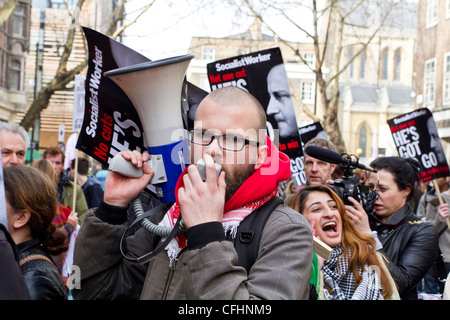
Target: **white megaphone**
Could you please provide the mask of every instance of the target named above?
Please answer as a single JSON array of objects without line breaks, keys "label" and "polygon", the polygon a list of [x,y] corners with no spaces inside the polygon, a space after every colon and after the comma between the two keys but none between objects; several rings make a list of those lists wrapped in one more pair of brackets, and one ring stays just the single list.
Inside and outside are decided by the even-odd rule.
[{"label": "white megaphone", "polygon": [[181,104],[181,96],[185,74],[190,61],[195,56],[191,55],[185,55],[165,59],[138,64],[107,71],[104,75],[112,79],[124,92],[129,98],[137,111],[143,127],[144,135],[144,143],[152,159],[152,168],[155,173],[150,183],[156,186],[160,191],[160,202],[175,202],[175,184],[189,161],[189,147],[183,124]]}]

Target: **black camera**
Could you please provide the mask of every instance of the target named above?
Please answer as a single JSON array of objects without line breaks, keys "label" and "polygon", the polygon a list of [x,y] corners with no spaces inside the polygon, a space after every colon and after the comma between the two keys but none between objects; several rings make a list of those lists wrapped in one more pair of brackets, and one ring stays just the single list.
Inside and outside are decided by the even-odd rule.
[{"label": "black camera", "polygon": [[365,194],[361,190],[359,182],[356,178],[353,172],[356,168],[359,162],[359,158],[352,154],[347,154],[345,153],[341,155],[343,161],[338,165],[343,169],[344,173],[342,179],[336,179],[333,183],[328,185],[344,202],[344,204],[349,205],[353,205],[349,200],[348,202],[348,197],[352,197],[357,201],[364,207],[365,203]]},{"label": "black camera", "polygon": [[351,205],[353,204],[348,200],[348,196],[353,198],[364,206],[365,196],[360,189],[360,185],[355,183],[351,178],[349,179],[344,178],[342,179],[336,179],[333,184],[327,185],[343,200],[345,205]]},{"label": "black camera", "polygon": [[376,170],[369,168],[364,165],[359,163],[359,159],[356,155],[344,153],[340,155],[334,151],[316,146],[309,146],[305,148],[304,152],[314,158],[330,163],[339,165],[344,171],[342,179],[337,179],[333,181],[333,183],[328,185],[343,201],[347,205],[353,205],[349,200],[348,202],[348,197],[351,197],[358,201],[364,209],[368,212],[373,210],[372,206],[374,201],[377,199],[378,195],[377,191],[368,192],[367,188],[360,185],[359,181],[353,174],[354,169],[358,168],[376,173]]}]

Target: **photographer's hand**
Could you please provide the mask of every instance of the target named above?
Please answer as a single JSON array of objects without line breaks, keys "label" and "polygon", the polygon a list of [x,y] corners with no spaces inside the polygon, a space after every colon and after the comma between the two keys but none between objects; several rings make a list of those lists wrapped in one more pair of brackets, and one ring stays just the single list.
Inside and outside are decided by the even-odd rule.
[{"label": "photographer's hand", "polygon": [[353,198],[348,196],[348,200],[353,204],[353,206],[347,205],[346,206],[345,205],[347,214],[351,222],[355,227],[357,229],[362,232],[367,234],[371,234],[372,231],[370,227],[369,222],[368,216],[364,209],[363,208],[360,203]]}]

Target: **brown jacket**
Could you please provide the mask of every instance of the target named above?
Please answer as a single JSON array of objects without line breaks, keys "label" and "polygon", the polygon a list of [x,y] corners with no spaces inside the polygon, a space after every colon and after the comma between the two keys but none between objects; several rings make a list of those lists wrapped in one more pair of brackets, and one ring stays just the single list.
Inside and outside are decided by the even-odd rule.
[{"label": "brown jacket", "polygon": [[[86,217],[76,241],[74,262],[81,270],[81,290],[73,290],[74,299],[115,299],[119,298],[164,299],[308,299],[313,249],[313,241],[311,229],[306,219],[297,212],[284,205],[280,205],[274,211],[265,225],[260,244],[258,257],[248,276],[243,267],[237,266],[237,254],[231,241],[213,241],[199,249],[191,250],[187,248],[180,253],[175,264],[170,268],[167,254],[164,250],[148,263],[143,265],[128,261],[122,257],[119,248],[120,238],[127,225],[102,216],[104,222],[91,210]],[[154,246],[153,236],[145,230],[141,229],[134,236],[127,239],[127,252],[140,256],[152,250]],[[107,205],[101,204],[103,212]]]}]

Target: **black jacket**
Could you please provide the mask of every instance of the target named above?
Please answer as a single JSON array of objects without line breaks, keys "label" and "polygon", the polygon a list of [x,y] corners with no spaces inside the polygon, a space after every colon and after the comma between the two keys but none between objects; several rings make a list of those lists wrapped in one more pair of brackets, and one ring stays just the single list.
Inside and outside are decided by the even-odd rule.
[{"label": "black jacket", "polygon": [[8,232],[3,224],[0,224],[0,300],[25,300],[30,299],[27,287],[19,268],[16,246]]},{"label": "black jacket", "polygon": [[382,252],[390,261],[388,268],[396,282],[398,286],[400,297],[403,299],[412,300],[417,299],[417,286],[428,270],[434,263],[438,255],[438,235],[435,229],[430,223],[422,221],[415,216],[413,211],[407,204],[391,217],[388,221],[382,222],[374,215],[371,216],[371,229],[377,231],[379,239],[383,246]]},{"label": "black jacket", "polygon": [[[61,276],[57,268],[51,261],[51,256],[46,252],[38,239],[34,239],[18,245],[18,253],[21,264],[20,268],[28,288],[32,300],[67,300],[67,294],[65,286]],[[26,262],[22,259],[27,259],[28,257],[29,261]]]}]

